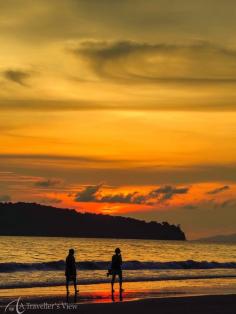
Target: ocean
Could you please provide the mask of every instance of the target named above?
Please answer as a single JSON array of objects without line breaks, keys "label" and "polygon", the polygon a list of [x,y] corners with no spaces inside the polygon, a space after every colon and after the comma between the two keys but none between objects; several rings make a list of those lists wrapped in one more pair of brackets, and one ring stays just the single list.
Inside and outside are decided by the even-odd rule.
[{"label": "ocean", "polygon": [[65,284],[64,267],[64,262],[69,248],[75,248],[75,255],[78,267],[78,283],[84,285],[91,284],[106,283],[110,279],[106,277],[107,269],[115,248],[119,246],[122,252],[124,281],[127,282],[158,282],[177,281],[206,280],[213,283],[220,279],[227,279],[228,282],[236,283],[236,245],[232,243],[203,243],[191,241],[165,241],[147,240],[80,238],[36,237],[8,237],[2,236],[0,239],[0,289],[43,287],[61,286]]}]

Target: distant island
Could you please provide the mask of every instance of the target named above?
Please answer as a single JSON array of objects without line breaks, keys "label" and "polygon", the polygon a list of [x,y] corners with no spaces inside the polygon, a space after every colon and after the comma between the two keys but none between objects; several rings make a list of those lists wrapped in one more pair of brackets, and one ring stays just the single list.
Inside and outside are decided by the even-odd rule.
[{"label": "distant island", "polygon": [[218,235],[210,237],[205,238],[201,238],[196,241],[209,242],[226,243],[224,242],[231,243],[236,243],[236,232],[235,234],[223,235]]},{"label": "distant island", "polygon": [[186,240],[185,235],[180,226],[172,225],[167,222],[159,223],[154,221],[148,222],[136,219],[117,216],[87,213],[81,213],[71,209],[56,208],[51,206],[46,206],[35,203],[27,203],[20,202],[16,203],[0,203],[0,235],[17,236],[48,236],[71,237],[85,237],[108,238],[146,239],[165,240]]}]

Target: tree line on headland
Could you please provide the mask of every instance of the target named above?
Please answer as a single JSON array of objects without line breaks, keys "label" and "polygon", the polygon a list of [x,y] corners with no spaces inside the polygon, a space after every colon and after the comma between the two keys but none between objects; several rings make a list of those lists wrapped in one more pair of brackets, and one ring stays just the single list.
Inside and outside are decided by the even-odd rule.
[{"label": "tree line on headland", "polygon": [[85,237],[108,238],[146,239],[165,240],[186,240],[185,235],[180,226],[172,225],[167,222],[159,223],[154,221],[148,222],[132,218],[99,214],[87,213],[81,213],[71,209],[56,208],[51,206],[46,206],[35,203],[27,203],[20,202],[16,203],[0,203],[0,235],[21,236],[49,236],[72,237]]}]

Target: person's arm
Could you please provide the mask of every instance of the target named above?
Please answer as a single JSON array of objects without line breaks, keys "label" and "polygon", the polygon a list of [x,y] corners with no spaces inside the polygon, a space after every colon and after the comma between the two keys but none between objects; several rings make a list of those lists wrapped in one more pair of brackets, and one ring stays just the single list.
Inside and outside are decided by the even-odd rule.
[{"label": "person's arm", "polygon": [[122,256],[120,254],[120,265],[122,265]]},{"label": "person's arm", "polygon": [[111,259],[111,264],[110,262],[111,269],[113,269],[114,261],[114,254]]}]

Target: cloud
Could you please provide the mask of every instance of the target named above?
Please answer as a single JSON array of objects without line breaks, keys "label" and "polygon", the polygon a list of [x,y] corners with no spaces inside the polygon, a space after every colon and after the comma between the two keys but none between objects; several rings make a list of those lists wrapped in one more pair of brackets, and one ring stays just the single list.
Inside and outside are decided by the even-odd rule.
[{"label": "cloud", "polygon": [[40,199],[36,199],[35,201],[41,204],[58,204],[62,202],[62,200],[57,198],[38,198]]},{"label": "cloud", "polygon": [[89,186],[84,188],[84,189],[77,193],[75,199],[76,202],[88,202],[109,203],[117,203],[138,204],[142,204],[146,202],[147,196],[140,195],[136,192],[125,194],[121,193],[117,194],[108,194],[103,196],[99,193],[102,189],[103,185],[101,184],[99,185]]},{"label": "cloud", "polygon": [[35,183],[35,186],[44,188],[48,188],[57,186],[61,184],[62,182],[62,180],[56,179],[44,179],[42,180],[41,180]]},{"label": "cloud", "polygon": [[153,190],[148,193],[144,194],[137,192],[137,191],[125,194],[124,193],[112,194],[101,195],[101,191],[103,186],[102,184],[98,185],[90,186],[86,187],[76,194],[75,201],[78,202],[86,202],[109,203],[118,203],[135,204],[139,204],[152,205],[156,203],[163,202],[166,200],[172,199],[175,195],[180,194],[186,194],[190,188],[178,188],[169,186],[161,187],[157,189]]},{"label": "cloud", "polygon": [[78,202],[96,202],[97,200],[97,194],[99,191],[101,187],[101,185],[93,185],[95,186],[90,186],[86,187],[81,191],[76,194],[75,201]]},{"label": "cloud", "polygon": [[11,197],[8,195],[0,195],[0,202],[10,202],[11,201]]},{"label": "cloud", "polygon": [[174,187],[167,185],[163,187],[161,187],[159,188],[150,192],[150,196],[153,197],[160,197],[159,200],[160,202],[164,202],[164,201],[172,199],[175,195],[181,194],[185,194],[188,193],[189,189],[188,187],[178,188],[179,187]]},{"label": "cloud", "polygon": [[106,111],[115,111],[119,110],[126,111],[134,111],[138,110],[143,111],[189,111],[198,112],[207,111],[205,112],[214,111],[221,111],[225,112],[229,111],[231,112],[236,110],[236,106],[231,97],[225,98],[219,102],[211,101],[207,98],[207,102],[203,99],[201,100],[187,99],[188,103],[179,103],[175,104],[168,99],[162,103],[155,101],[150,101],[149,100],[138,102],[135,100],[129,100],[129,105],[125,102],[119,101],[116,99],[110,99],[109,101],[89,100],[83,100],[85,99],[77,100],[45,99],[0,99],[0,111],[24,111],[47,112],[74,111],[91,111],[95,110]]},{"label": "cloud", "polygon": [[9,111],[13,110],[13,111],[17,110],[28,111],[48,112],[55,111],[66,111],[70,110],[77,111],[94,110],[98,109],[103,110],[108,110],[110,109],[112,110],[120,108],[118,104],[111,108],[108,102],[91,101],[83,100],[77,100],[73,101],[69,100],[53,99],[35,99],[0,99],[0,110]]},{"label": "cloud", "polygon": [[[13,0],[0,5],[1,34],[3,50],[5,74],[8,80],[22,86],[26,85],[29,73],[23,69],[31,64],[42,71],[42,76],[34,82],[33,90],[17,90],[13,92],[7,85],[0,92],[3,96],[0,106],[1,110],[36,110],[43,111],[107,109],[146,110],[235,110],[235,64],[235,49],[228,47],[233,41],[235,31],[233,11],[234,3],[228,0],[226,5],[217,1],[214,7],[219,14],[211,15],[211,0],[194,2],[185,0],[181,1],[181,11],[177,0],[170,5],[165,1],[150,0],[148,4],[138,0],[134,11],[133,1],[85,1],[61,0],[59,6],[55,0],[48,1],[40,0],[35,2],[27,1],[27,11],[18,2]],[[129,90],[125,84],[119,86],[120,90],[102,83],[100,79],[115,83],[119,82],[133,84],[141,83],[150,84],[139,90]],[[172,88],[174,84],[183,84],[180,90],[163,90],[161,84],[173,84],[165,89]],[[220,90],[207,90],[207,84],[223,84]],[[86,84],[74,83],[72,77],[86,81]],[[79,66],[76,68],[71,52],[79,61]],[[77,88],[82,99],[72,102],[78,97]],[[19,101],[13,99],[11,105],[9,99],[14,95]],[[44,101],[28,98],[37,98],[40,94]],[[195,37],[205,41],[192,42]],[[96,97],[88,90],[96,90]],[[70,50],[69,57],[63,46]],[[202,90],[198,90],[198,84],[202,84]],[[58,62],[65,66],[58,68]],[[223,89],[226,84],[229,90]],[[92,71],[92,76],[86,75]],[[152,85],[158,83],[158,88]],[[86,64],[85,69],[81,60]],[[227,32],[227,41],[224,37]],[[209,24],[209,16],[212,17]]]},{"label": "cloud", "polygon": [[[12,160],[10,159],[19,160],[29,159],[34,160],[43,160],[64,161],[71,161],[89,163],[118,163],[127,162],[127,160],[123,159],[113,159],[96,157],[83,155],[79,156],[62,155],[40,154],[20,154],[16,153],[8,154],[1,154],[0,152],[0,159],[5,159]],[[130,162],[135,162],[131,160]]]},{"label": "cloud", "polygon": [[224,47],[205,41],[199,41],[192,44],[185,44],[151,43],[132,41],[85,41],[80,43],[79,46],[70,50],[74,55],[83,60],[97,76],[106,79],[120,81],[127,81],[135,83],[140,82],[157,83],[155,82],[172,83],[196,84],[227,83],[236,83],[236,50]]},{"label": "cloud", "polygon": [[[50,178],[58,177],[63,178],[67,181],[71,181],[81,184],[89,184],[92,182],[107,182],[111,185],[118,186],[125,184],[128,186],[147,185],[153,186],[160,185],[166,185],[166,182],[171,185],[177,186],[182,185],[190,185],[195,183],[226,182],[236,183],[236,163],[214,164],[200,164],[175,166],[161,165],[148,165],[148,161],[146,161],[146,166],[140,167],[136,162],[126,163],[126,167],[124,168],[114,160],[114,165],[107,164],[102,160],[102,168],[99,163],[92,168],[89,160],[87,165],[83,158],[82,163],[76,158],[74,163],[72,159],[62,159],[63,167],[61,167],[60,156],[54,160],[57,166],[49,167],[47,160],[54,161],[53,155],[43,155],[42,159],[38,159],[36,163],[29,163],[26,157],[19,158],[14,154],[10,157],[0,154],[0,172],[14,172],[18,173],[20,168],[21,173],[36,177],[52,177]],[[31,159],[31,155],[28,155],[28,159]]]},{"label": "cloud", "polygon": [[220,206],[222,208],[228,207],[229,206],[233,206],[231,205],[235,204],[235,200],[234,199],[231,199],[227,200],[221,203]]},{"label": "cloud", "polygon": [[161,187],[153,191],[152,193],[159,194],[170,194],[168,193],[175,194],[184,194],[188,192],[189,188],[186,187],[182,188],[178,188],[167,185],[163,187]]},{"label": "cloud", "polygon": [[186,204],[188,205],[185,205],[181,208],[189,210],[194,210],[198,208],[198,206],[190,204]]},{"label": "cloud", "polygon": [[220,193],[230,189],[231,188],[227,185],[220,187],[207,192],[205,193],[211,195],[212,195]]},{"label": "cloud", "polygon": [[214,206],[216,209],[220,208],[225,209],[223,208],[235,207],[236,203],[236,200],[234,199],[229,199],[225,200],[219,203],[215,203],[215,206]]},{"label": "cloud", "polygon": [[99,201],[99,202],[110,203],[118,203],[137,204],[145,204],[148,199],[148,196],[138,194],[138,192],[135,192],[126,194],[121,193],[112,195],[106,195],[100,198]]},{"label": "cloud", "polygon": [[30,79],[31,74],[28,72],[20,70],[7,70],[3,72],[3,76],[8,80],[23,86],[27,86],[26,82],[29,77]]},{"label": "cloud", "polygon": [[1,1],[0,7],[1,29],[1,33],[6,36],[7,35],[14,39],[23,40],[32,44],[48,41],[52,42],[61,39],[78,37],[89,38],[93,38],[99,35],[100,38],[112,38],[132,36],[136,38],[170,38],[170,40],[179,39],[209,37],[224,39],[226,33],[229,41],[234,38],[235,29],[234,0],[227,0],[227,4],[221,1],[214,1],[214,16],[212,16],[212,0],[201,0],[197,1],[181,0],[181,7],[178,1],[172,1],[170,6],[168,1],[158,0],[150,0],[147,2],[140,0],[135,0],[135,9],[133,0],[123,0],[117,1],[113,0],[92,0],[86,1],[64,0],[57,1],[55,0],[46,1],[42,0],[33,1],[25,0],[27,7],[27,11],[22,8],[20,1],[14,0],[9,1]]}]

